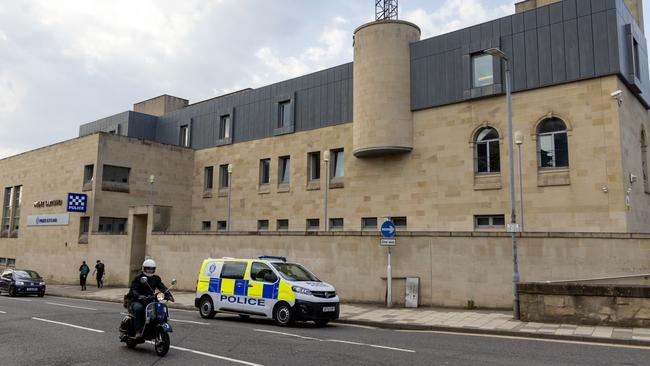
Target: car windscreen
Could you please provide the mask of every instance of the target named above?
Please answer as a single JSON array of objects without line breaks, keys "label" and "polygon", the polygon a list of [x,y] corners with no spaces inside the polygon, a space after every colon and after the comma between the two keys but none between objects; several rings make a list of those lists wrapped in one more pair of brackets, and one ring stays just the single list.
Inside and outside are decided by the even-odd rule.
[{"label": "car windscreen", "polygon": [[14,273],[15,277],[18,278],[28,278],[26,279],[33,278],[41,278],[39,274],[37,272],[29,270],[15,270]]},{"label": "car windscreen", "polygon": [[319,282],[321,281],[317,278],[310,272],[299,264],[291,263],[272,263],[273,267],[277,269],[280,274],[287,280],[292,281],[308,281]]}]

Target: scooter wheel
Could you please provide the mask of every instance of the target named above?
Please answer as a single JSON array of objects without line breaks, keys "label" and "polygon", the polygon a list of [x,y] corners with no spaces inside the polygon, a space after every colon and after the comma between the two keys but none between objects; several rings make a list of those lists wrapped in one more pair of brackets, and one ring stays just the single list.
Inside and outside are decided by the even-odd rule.
[{"label": "scooter wheel", "polygon": [[170,341],[168,333],[167,333],[163,331],[158,331],[157,337],[155,341],[155,350],[157,355],[161,357],[165,356],[168,352],[170,347]]}]

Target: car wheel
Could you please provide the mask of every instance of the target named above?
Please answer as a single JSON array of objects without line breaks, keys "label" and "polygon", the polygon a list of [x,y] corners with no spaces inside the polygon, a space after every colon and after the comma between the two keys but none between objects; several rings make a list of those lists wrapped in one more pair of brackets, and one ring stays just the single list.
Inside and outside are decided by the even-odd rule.
[{"label": "car wheel", "polygon": [[288,326],[293,324],[295,320],[294,317],[293,312],[289,304],[285,303],[279,303],[275,308],[274,314],[274,318],[277,324],[281,326]]},{"label": "car wheel", "polygon": [[16,295],[16,290],[14,286],[12,286],[9,288],[9,292],[8,292],[10,297],[15,297]]},{"label": "car wheel", "polygon": [[320,327],[326,327],[329,322],[329,320],[327,319],[319,319],[321,320],[316,320],[314,321],[317,326]]},{"label": "car wheel", "polygon": [[209,296],[205,296],[201,299],[199,308],[200,316],[203,318],[210,319],[215,317],[216,311],[214,311],[214,306],[212,300]]}]

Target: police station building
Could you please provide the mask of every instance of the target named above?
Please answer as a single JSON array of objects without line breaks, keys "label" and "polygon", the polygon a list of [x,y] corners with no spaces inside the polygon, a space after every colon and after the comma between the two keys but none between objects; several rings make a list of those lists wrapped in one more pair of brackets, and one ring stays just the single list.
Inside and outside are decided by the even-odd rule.
[{"label": "police station building", "polygon": [[[1,217],[0,240],[0,267],[5,265],[36,269],[51,281],[74,282],[80,260],[106,262],[108,285],[124,285],[147,255],[155,258],[163,275],[178,276],[180,287],[192,290],[203,257],[249,257],[265,254],[282,255],[311,267],[339,290],[343,300],[381,301],[385,293],[385,252],[379,246],[378,227],[389,217],[398,229],[394,260],[394,286],[404,286],[398,278],[420,277],[421,304],[461,305],[470,297],[480,306],[509,306],[510,244],[505,224],[510,221],[510,190],[505,68],[511,70],[513,130],[518,132],[514,151],[516,188],[517,216],[521,216],[518,181],[521,176],[523,217],[520,255],[522,278],[530,280],[557,279],[648,271],[650,220],[650,184],[648,165],[650,87],[648,61],[640,0],[530,0],[518,3],[516,14],[423,40],[417,25],[402,20],[382,20],[363,24],[354,31],[354,62],[255,89],[246,89],[196,103],[167,94],[134,104],[134,109],[79,126],[79,137],[0,160]],[[486,51],[498,47],[508,60]]]}]

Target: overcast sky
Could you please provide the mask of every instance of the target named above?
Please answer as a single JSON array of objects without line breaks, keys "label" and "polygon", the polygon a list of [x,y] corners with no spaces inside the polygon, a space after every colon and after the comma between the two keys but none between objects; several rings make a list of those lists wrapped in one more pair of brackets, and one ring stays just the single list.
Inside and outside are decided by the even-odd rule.
[{"label": "overcast sky", "polygon": [[[374,0],[219,0],[209,1],[187,0],[112,0],[108,1],[78,0],[0,0],[0,148],[0,158],[76,137],[79,125],[131,109],[133,103],[163,94],[170,94],[195,102],[247,87],[257,87],[332,66],[352,61],[352,32],[359,25],[374,18]],[[413,21],[421,27],[425,38],[514,13],[514,0],[400,0],[400,19]]]}]

